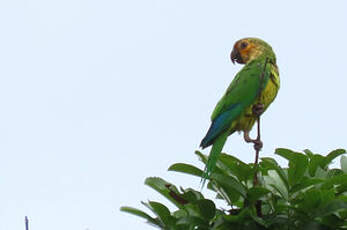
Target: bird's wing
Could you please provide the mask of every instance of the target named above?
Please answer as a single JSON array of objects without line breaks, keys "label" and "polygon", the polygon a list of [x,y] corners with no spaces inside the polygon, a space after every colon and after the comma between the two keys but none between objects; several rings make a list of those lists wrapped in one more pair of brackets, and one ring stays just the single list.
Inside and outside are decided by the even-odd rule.
[{"label": "bird's wing", "polygon": [[202,140],[201,145],[204,148],[212,144],[215,138],[223,132],[227,130],[231,127],[232,122],[239,117],[246,108],[251,105],[255,101],[260,90],[262,90],[266,84],[269,78],[271,69],[268,66],[268,64],[264,70],[265,62],[261,61],[253,61],[246,65],[235,77],[229,86],[226,92],[217,104],[213,112],[211,117],[212,123],[204,139]]}]

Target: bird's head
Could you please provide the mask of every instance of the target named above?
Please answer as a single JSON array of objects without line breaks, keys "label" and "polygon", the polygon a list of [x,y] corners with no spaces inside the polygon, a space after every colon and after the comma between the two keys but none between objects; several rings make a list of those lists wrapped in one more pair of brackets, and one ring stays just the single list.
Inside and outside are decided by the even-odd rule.
[{"label": "bird's head", "polygon": [[235,43],[232,51],[230,55],[231,60],[234,64],[236,62],[235,61],[240,64],[247,64],[248,62],[253,60],[263,55],[270,56],[268,57],[275,60],[275,56],[270,45],[269,45],[264,41],[260,39],[256,38],[245,38],[240,40],[239,40]]}]

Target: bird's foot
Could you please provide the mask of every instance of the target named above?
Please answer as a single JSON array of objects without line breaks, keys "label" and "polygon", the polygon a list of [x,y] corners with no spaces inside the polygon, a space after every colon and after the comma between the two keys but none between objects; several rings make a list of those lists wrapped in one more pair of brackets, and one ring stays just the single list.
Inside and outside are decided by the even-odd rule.
[{"label": "bird's foot", "polygon": [[258,103],[259,104],[255,104],[252,109],[253,114],[257,117],[259,117],[264,111],[264,104]]},{"label": "bird's foot", "polygon": [[244,140],[248,143],[253,143],[254,145],[254,149],[258,151],[260,151],[261,150],[263,146],[263,142],[259,139],[261,138],[253,139],[249,136],[249,131],[246,131],[245,129],[244,134]]},{"label": "bird's foot", "polygon": [[255,139],[253,143],[254,143],[254,148],[256,151],[260,151],[261,150],[263,146],[263,142],[261,140]]},{"label": "bird's foot", "polygon": [[249,131],[245,130],[244,131],[244,140],[248,143],[254,143],[255,140],[250,137],[249,135]]}]

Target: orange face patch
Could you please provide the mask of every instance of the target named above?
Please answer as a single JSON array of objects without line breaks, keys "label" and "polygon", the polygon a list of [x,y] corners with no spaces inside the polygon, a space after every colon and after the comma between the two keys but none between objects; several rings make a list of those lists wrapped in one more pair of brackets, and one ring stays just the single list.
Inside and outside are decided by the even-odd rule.
[{"label": "orange face patch", "polygon": [[235,46],[238,50],[243,60],[248,60],[249,58],[249,54],[252,49],[254,46],[254,44],[245,39],[243,40],[241,40],[236,43]]}]

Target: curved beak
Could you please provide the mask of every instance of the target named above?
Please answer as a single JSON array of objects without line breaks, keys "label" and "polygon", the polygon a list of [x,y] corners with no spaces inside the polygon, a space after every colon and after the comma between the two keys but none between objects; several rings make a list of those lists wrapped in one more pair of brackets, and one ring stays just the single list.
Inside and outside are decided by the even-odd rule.
[{"label": "curved beak", "polygon": [[239,51],[237,50],[239,49],[234,48],[231,53],[230,56],[231,60],[233,63],[234,65],[235,63],[235,61],[240,64],[244,63],[243,62],[242,58]]}]

